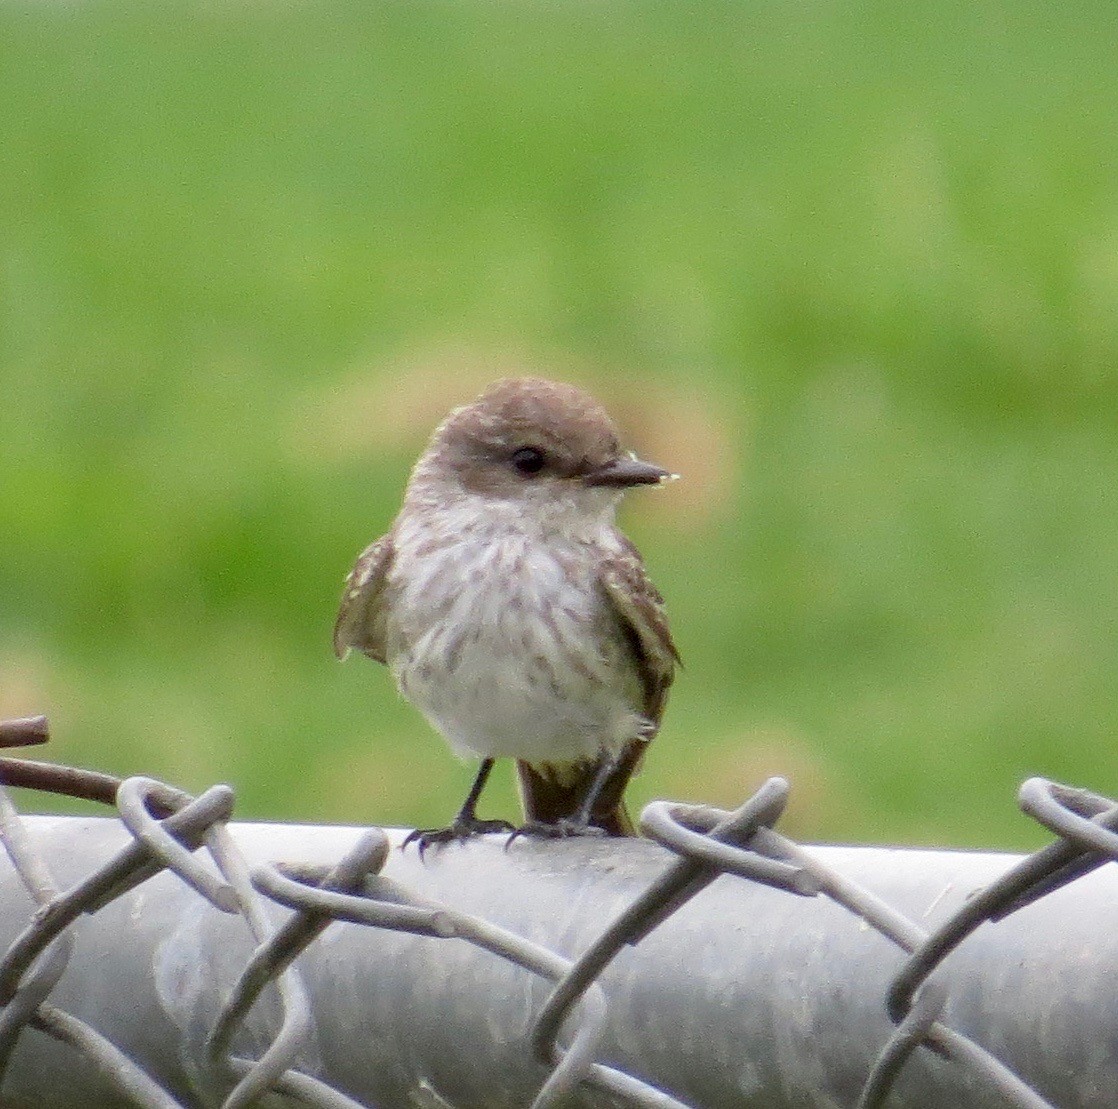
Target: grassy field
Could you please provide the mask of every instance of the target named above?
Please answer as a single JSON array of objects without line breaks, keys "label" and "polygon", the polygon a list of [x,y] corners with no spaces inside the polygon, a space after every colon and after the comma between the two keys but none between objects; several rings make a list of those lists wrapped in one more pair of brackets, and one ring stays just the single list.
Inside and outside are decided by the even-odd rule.
[{"label": "grassy field", "polygon": [[[607,401],[640,451],[685,474],[671,491],[635,494],[624,518],[666,596],[686,663],[661,737],[632,793],[735,804],[771,772],[795,784],[787,828],[805,838],[1019,847],[1042,841],[1012,802],[1018,781],[1035,773],[1118,793],[1118,84],[1113,4],[934,1],[924,4],[418,2],[309,5],[256,4],[7,3],[0,11],[0,372],[5,414],[0,444],[0,712],[49,712],[56,758],[118,772],[156,774],[195,790],[222,779],[237,787],[242,816],[410,824],[448,819],[470,777],[371,663],[334,661],[328,636],[342,579],[355,553],[389,523],[413,457],[439,415],[495,376],[529,371],[582,382]],[[514,794],[503,777],[488,806],[511,816]]]}]

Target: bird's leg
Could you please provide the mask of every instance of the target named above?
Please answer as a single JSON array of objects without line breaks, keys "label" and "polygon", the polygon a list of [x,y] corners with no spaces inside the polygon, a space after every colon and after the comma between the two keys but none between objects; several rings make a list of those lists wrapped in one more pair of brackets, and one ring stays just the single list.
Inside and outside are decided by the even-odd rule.
[{"label": "bird's leg", "polygon": [[483,759],[475,779],[463,804],[449,827],[440,829],[415,829],[404,839],[403,848],[416,841],[421,857],[428,846],[456,841],[465,841],[472,835],[513,830],[513,826],[505,820],[481,820],[476,815],[476,806],[494,765],[494,758]]},{"label": "bird's leg", "polygon": [[619,753],[603,757],[575,815],[573,823],[576,827],[585,827],[589,826],[595,805],[606,783],[619,764],[620,758]]},{"label": "bird's leg", "polygon": [[461,808],[454,820],[452,827],[459,827],[478,832],[507,829],[509,825],[507,821],[499,820],[479,820],[476,815],[476,805],[485,786],[495,763],[493,758],[482,759],[477,775]]},{"label": "bird's leg", "polygon": [[594,807],[606,783],[620,762],[620,754],[603,756],[574,816],[549,822],[535,820],[529,821],[514,830],[506,842],[506,847],[520,836],[547,838],[565,838],[579,836],[606,834],[602,829],[591,825]]}]

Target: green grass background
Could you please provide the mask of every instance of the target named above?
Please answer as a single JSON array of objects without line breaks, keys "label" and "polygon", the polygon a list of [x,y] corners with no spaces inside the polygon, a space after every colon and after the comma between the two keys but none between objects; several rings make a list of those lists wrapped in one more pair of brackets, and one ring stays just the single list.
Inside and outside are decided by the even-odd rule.
[{"label": "green grass background", "polygon": [[[632,793],[735,804],[774,771],[795,785],[787,828],[805,838],[1022,848],[1043,839],[1013,805],[1019,780],[1038,773],[1118,794],[1118,11],[1112,3],[934,0],[925,3],[411,0],[333,5],[262,3],[6,3],[0,11],[0,386],[0,709],[52,716],[54,758],[122,773],[147,772],[196,791],[219,779],[235,785],[243,817],[413,824],[446,821],[471,778],[371,663],[333,661],[328,638],[342,579],[355,553],[389,524],[411,461],[440,413],[504,372],[535,372],[582,382],[608,401],[640,449],[686,475],[670,492],[636,494],[624,518],[667,598],[685,662],[663,733]],[[512,815],[513,791],[501,778],[487,808]]]}]

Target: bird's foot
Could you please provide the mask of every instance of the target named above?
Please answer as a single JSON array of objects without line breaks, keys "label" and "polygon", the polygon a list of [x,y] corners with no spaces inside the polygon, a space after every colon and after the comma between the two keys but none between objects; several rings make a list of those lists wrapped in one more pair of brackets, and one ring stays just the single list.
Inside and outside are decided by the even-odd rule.
[{"label": "bird's foot", "polygon": [[507,821],[498,819],[488,820],[458,817],[449,827],[437,829],[416,829],[409,833],[401,845],[402,850],[412,843],[416,843],[421,859],[428,847],[439,846],[454,842],[463,843],[475,835],[503,832],[514,832],[514,826]]},{"label": "bird's foot", "polygon": [[506,849],[517,839],[521,837],[548,839],[565,839],[577,837],[598,837],[607,835],[604,830],[585,821],[567,818],[562,818],[554,822],[529,821],[511,831],[505,845]]}]

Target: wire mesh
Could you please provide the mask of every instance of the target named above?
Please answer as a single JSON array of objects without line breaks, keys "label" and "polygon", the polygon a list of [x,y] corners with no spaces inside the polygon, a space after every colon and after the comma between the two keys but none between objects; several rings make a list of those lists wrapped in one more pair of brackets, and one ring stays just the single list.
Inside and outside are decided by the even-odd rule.
[{"label": "wire mesh", "polygon": [[[998,922],[1118,858],[1118,805],[1105,797],[1035,778],[1023,783],[1019,798],[1022,808],[1057,837],[1051,844],[1017,861],[930,930],[775,829],[790,791],[783,779],[772,778],[735,812],[662,802],[649,805],[641,815],[642,832],[666,851],[660,872],[574,959],[472,912],[425,897],[382,872],[392,847],[384,830],[371,828],[332,866],[249,863],[229,829],[234,799],[228,786],[215,786],[196,798],[150,778],[127,779],[13,758],[0,758],[0,782],[111,803],[131,838],[85,878],[62,890],[32,841],[6,789],[0,786],[0,839],[34,906],[31,918],[0,959],[0,1093],[14,1052],[28,1028],[59,1041],[91,1063],[124,1104],[147,1107],[210,1105],[241,1109],[280,1094],[301,1104],[332,1109],[364,1104],[302,1064],[314,1055],[318,1021],[299,958],[331,929],[342,925],[404,933],[434,941],[460,941],[551,983],[524,1044],[547,1075],[531,1101],[535,1109],[577,1102],[591,1093],[648,1109],[681,1109],[685,1102],[672,1094],[672,1076],[639,1077],[601,1059],[611,1003],[603,974],[620,952],[639,944],[723,875],[770,887],[790,898],[831,900],[905,955],[880,1004],[894,1027],[864,1075],[856,1105],[861,1109],[888,1105],[915,1053],[926,1052],[967,1073],[980,1092],[975,1103],[1039,1108],[1052,1105],[991,1051],[948,1020],[949,990],[936,976],[944,961],[981,926]],[[51,1003],[73,957],[75,921],[100,911],[163,871],[172,874],[214,910],[243,921],[254,947],[235,980],[222,983],[223,999],[215,1019],[181,1047],[190,1060],[190,1090],[176,1092],[84,1020]],[[273,986],[282,1012],[276,1032],[253,1058],[233,1047],[249,1013]],[[46,742],[46,722],[42,717],[0,723],[0,747]],[[278,925],[276,907],[292,910]],[[447,1104],[431,1090],[429,1104]]]}]

